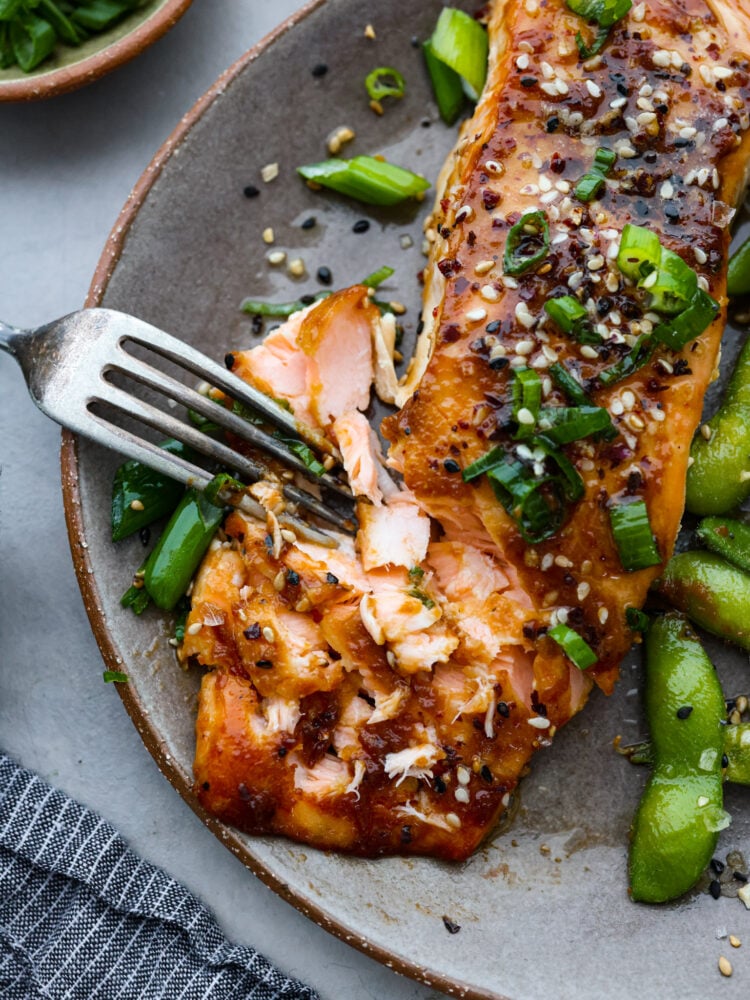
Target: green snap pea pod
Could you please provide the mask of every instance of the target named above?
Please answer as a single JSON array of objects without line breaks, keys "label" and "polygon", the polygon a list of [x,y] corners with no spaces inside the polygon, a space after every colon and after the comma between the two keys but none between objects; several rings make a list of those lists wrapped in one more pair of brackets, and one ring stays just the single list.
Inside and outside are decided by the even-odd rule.
[{"label": "green snap pea pod", "polygon": [[643,902],[663,902],[681,895],[693,886],[712,857],[720,830],[730,821],[723,807],[722,772],[724,699],[714,668],[686,620],[674,612],[653,621],[646,639],[645,707],[650,728],[654,768],[635,816],[630,851],[630,876],[632,899]]},{"label": "green snap pea pod", "polygon": [[750,785],[750,723],[745,722],[733,725],[729,725],[724,728],[724,751],[726,762],[725,779],[730,782],[743,785]]},{"label": "green snap pea pod", "polygon": [[143,580],[145,588],[157,606],[165,610],[172,610],[186,590],[224,516],[225,508],[216,506],[195,490],[187,491],[168,523],[159,541],[145,564]]},{"label": "green snap pea pod", "polygon": [[[138,462],[131,460],[122,464],[116,471],[113,484],[111,521],[113,541],[120,541],[174,511],[184,492],[184,486],[170,477],[157,472]],[[194,452],[181,442],[170,439],[160,445],[165,451],[189,460],[194,460]]]},{"label": "green snap pea pod", "polygon": [[750,650],[750,575],[729,563],[713,552],[691,551],[678,554],[671,559],[656,586],[658,590],[672,605],[704,629],[745,649]]},{"label": "green snap pea pod", "polygon": [[745,295],[750,293],[750,238],[745,241],[731,257],[728,264],[727,287],[727,293],[731,296]]},{"label": "green snap pea pod", "polygon": [[750,494],[750,338],[744,344],[731,377],[724,400],[719,410],[707,423],[711,435],[707,440],[701,432],[695,437],[691,449],[692,464],[687,475],[686,504],[688,511],[698,515],[719,515],[727,513],[743,502]]},{"label": "green snap pea pod", "polygon": [[696,533],[704,545],[741,569],[750,572],[750,524],[735,519],[722,517],[704,518],[697,527]]}]

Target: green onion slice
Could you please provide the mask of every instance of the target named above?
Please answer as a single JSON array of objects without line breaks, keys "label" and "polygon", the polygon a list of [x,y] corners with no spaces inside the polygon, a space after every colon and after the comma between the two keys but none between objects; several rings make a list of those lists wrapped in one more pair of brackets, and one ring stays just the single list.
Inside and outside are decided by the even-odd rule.
[{"label": "green onion slice", "polygon": [[498,499],[508,514],[515,520],[522,538],[529,544],[535,544],[553,536],[562,524],[566,513],[565,496],[558,477],[548,476],[536,478],[524,464],[518,461],[504,462],[490,470],[487,475]]},{"label": "green onion slice", "polygon": [[396,165],[367,156],[358,156],[348,160],[334,159],[299,167],[297,172],[304,178],[365,203],[386,206],[394,205],[422,193],[430,187],[429,182],[423,177]]},{"label": "green onion slice", "polygon": [[540,211],[526,212],[509,230],[504,253],[503,264],[504,272],[509,275],[520,275],[546,258],[550,246],[549,226],[545,213]]},{"label": "green onion slice", "polygon": [[564,445],[607,430],[612,427],[611,419],[607,410],[601,407],[589,405],[576,407],[544,407],[539,414],[540,429],[545,437],[557,445]]},{"label": "green onion slice", "polygon": [[571,374],[563,363],[556,362],[549,367],[549,373],[553,382],[559,390],[563,392],[573,404],[581,406],[592,405],[590,398],[576,378]]},{"label": "green onion slice", "polygon": [[659,564],[661,561],[652,532],[646,504],[643,499],[627,502],[619,503],[611,507],[609,512],[612,530],[623,568],[630,572]]},{"label": "green onion slice", "polygon": [[573,12],[578,14],[587,21],[595,23],[604,28],[609,28],[628,13],[632,6],[632,0],[567,0],[567,5]]},{"label": "green onion slice", "polygon": [[402,74],[393,67],[377,67],[368,74],[365,79],[365,87],[371,100],[381,100],[386,97],[403,98],[406,88],[406,82]]},{"label": "green onion slice", "polygon": [[585,490],[583,480],[567,456],[549,439],[540,436],[533,439],[530,445],[534,450],[539,449],[543,450],[547,458],[556,465],[559,471],[559,481],[565,496],[571,502],[576,502],[583,497]]},{"label": "green onion slice", "polygon": [[588,60],[600,52],[606,43],[609,37],[610,31],[610,27],[599,27],[596,36],[591,44],[587,45],[580,31],[576,33],[575,39],[581,60]]},{"label": "green onion slice", "polygon": [[465,81],[470,98],[476,100],[484,87],[487,71],[487,63],[489,46],[487,32],[476,20],[463,11],[447,7],[442,10],[430,41],[432,53],[436,58],[460,76]]},{"label": "green onion slice", "polygon": [[709,295],[701,289],[697,289],[688,307],[678,315],[673,317],[658,325],[653,332],[654,340],[661,342],[674,351],[679,351],[689,342],[700,336],[715,318],[719,309],[718,303]]},{"label": "green onion slice", "polygon": [[518,423],[517,438],[523,438],[531,436],[538,417],[541,404],[542,392],[542,384],[541,379],[537,372],[531,369],[517,369],[512,383],[513,403],[513,418]]},{"label": "green onion slice", "polygon": [[581,670],[586,670],[598,661],[598,657],[594,651],[579,633],[563,623],[559,623],[552,628],[547,633],[563,650],[568,658]]},{"label": "green onion slice", "polygon": [[423,50],[425,62],[432,85],[433,91],[441,118],[448,125],[453,125],[458,118],[466,100],[461,78],[456,72],[444,63],[435,54],[430,40],[423,43]]},{"label": "green onion slice", "polygon": [[573,296],[566,295],[556,298],[547,300],[544,305],[545,311],[563,332],[570,335],[578,342],[584,344],[602,344],[602,338],[593,328],[589,319],[588,313],[584,306]]},{"label": "green onion slice", "polygon": [[272,318],[286,318],[310,305],[314,302],[328,297],[333,293],[328,291],[321,291],[312,296],[308,303],[300,299],[284,303],[271,303],[249,298],[244,299],[240,306],[241,311],[251,315],[257,315]]},{"label": "green onion slice", "polygon": [[143,613],[151,602],[151,597],[145,587],[139,587],[131,586],[123,595],[120,600],[121,607],[130,607],[135,614],[139,615]]},{"label": "green onion slice", "polygon": [[300,440],[286,437],[277,432],[273,435],[280,440],[294,454],[303,462],[308,470],[317,476],[323,476],[326,470],[322,463],[319,462],[311,448],[304,442]]},{"label": "green onion slice", "polygon": [[604,147],[598,147],[594,160],[590,169],[579,181],[574,192],[577,199],[583,202],[588,202],[594,199],[599,193],[607,174],[618,158],[614,152]]},{"label": "green onion slice", "polygon": [[358,283],[370,288],[376,288],[394,274],[394,269],[386,265],[384,265],[375,271]]},{"label": "green onion slice", "polygon": [[656,345],[651,335],[642,334],[637,339],[629,354],[622,358],[609,368],[604,370],[597,375],[597,379],[601,385],[608,386],[621,380],[647,364],[653,355]]},{"label": "green onion slice", "polygon": [[105,683],[127,683],[129,679],[128,675],[122,671],[105,670],[102,675]]},{"label": "green onion slice", "polygon": [[651,230],[628,223],[623,229],[617,260],[618,269],[627,277],[634,281],[638,282],[658,268],[661,258],[661,246],[658,236]]},{"label": "green onion slice", "polygon": [[496,446],[465,468],[462,473],[462,477],[465,482],[469,482],[499,465],[505,461],[507,453],[501,446]]},{"label": "green onion slice", "polygon": [[627,607],[625,613],[626,622],[632,631],[644,632],[648,629],[650,622],[649,616],[642,611],[634,607]]}]

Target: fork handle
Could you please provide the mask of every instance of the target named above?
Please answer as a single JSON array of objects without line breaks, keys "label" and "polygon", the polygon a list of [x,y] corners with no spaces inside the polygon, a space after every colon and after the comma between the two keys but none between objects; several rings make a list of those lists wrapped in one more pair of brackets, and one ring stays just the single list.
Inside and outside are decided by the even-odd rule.
[{"label": "fork handle", "polygon": [[14,356],[17,355],[18,346],[24,332],[20,329],[9,326],[0,319],[0,350],[4,350]]}]

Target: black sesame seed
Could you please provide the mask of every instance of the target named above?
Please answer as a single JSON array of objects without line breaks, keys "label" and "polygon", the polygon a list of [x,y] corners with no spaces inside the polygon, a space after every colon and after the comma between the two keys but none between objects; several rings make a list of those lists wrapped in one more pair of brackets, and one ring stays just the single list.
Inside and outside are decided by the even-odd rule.
[{"label": "black sesame seed", "polygon": [[444,915],[442,918],[444,925],[446,929],[451,934],[455,934],[459,932],[461,928],[461,926],[457,924],[448,917]]},{"label": "black sesame seed", "polygon": [[256,336],[260,335],[263,331],[263,320],[262,316],[258,315],[253,315],[251,322],[251,328],[252,334]]},{"label": "black sesame seed", "polygon": [[445,471],[452,474],[460,472],[460,466],[455,460],[451,459],[445,459],[443,464]]},{"label": "black sesame seed", "polygon": [[717,880],[712,880],[709,886],[709,892],[712,897],[717,900],[721,897],[721,883]]},{"label": "black sesame seed", "polygon": [[278,751],[278,757],[282,758],[286,756],[288,751],[286,747],[280,747]]},{"label": "black sesame seed", "polygon": [[328,65],[324,63],[319,63],[314,66],[311,72],[314,78],[321,78],[327,74],[328,70]]},{"label": "black sesame seed", "polygon": [[723,769],[726,769],[729,765],[729,760],[727,755],[723,754],[722,756],[721,765]]},{"label": "black sesame seed", "polygon": [[748,883],[748,877],[745,873],[735,870],[733,873],[733,879],[744,884]]},{"label": "black sesame seed", "polygon": [[419,48],[420,46],[420,42],[418,37],[416,36],[412,36],[410,42],[411,46],[414,48]]},{"label": "black sesame seed", "polygon": [[425,128],[429,128],[430,127],[432,123],[431,119],[425,117],[421,119],[420,123],[421,127]]},{"label": "black sesame seed", "polygon": [[370,227],[370,222],[366,219],[360,219],[353,225],[352,230],[355,233],[359,234],[364,233],[368,231]]},{"label": "black sesame seed", "polygon": [[261,628],[258,622],[255,622],[242,632],[245,638],[249,640],[259,639],[261,635]]},{"label": "black sesame seed", "polygon": [[315,296],[309,293],[301,296],[299,301],[303,305],[311,305],[315,300]]},{"label": "black sesame seed", "polygon": [[316,224],[316,219],[313,215],[305,219],[301,224],[301,228],[304,230],[308,230],[314,228]]},{"label": "black sesame seed", "polygon": [[144,546],[148,545],[150,541],[151,533],[149,526],[145,526],[139,530],[139,538],[141,542]]},{"label": "black sesame seed", "polygon": [[332,285],[333,277],[331,270],[326,266],[322,266],[318,268],[316,275],[319,282],[324,285]]},{"label": "black sesame seed", "polygon": [[546,131],[551,134],[555,132],[559,126],[559,118],[556,116],[551,116],[546,123]]},{"label": "black sesame seed", "polygon": [[410,427],[406,427],[405,429],[404,427],[404,432],[405,436],[410,436],[411,432],[411,428]]},{"label": "black sesame seed", "polygon": [[505,368],[509,365],[509,361],[507,357],[499,356],[489,361],[489,365],[491,369],[496,370],[501,370]]},{"label": "black sesame seed", "polygon": [[486,325],[486,333],[494,333],[500,328],[501,324],[501,320],[495,320]]},{"label": "black sesame seed", "polygon": [[693,706],[689,705],[686,705],[679,708],[676,713],[677,718],[681,720],[685,720],[689,717],[693,710]]},{"label": "black sesame seed", "polygon": [[335,585],[339,583],[339,578],[332,573],[327,571],[326,578],[326,582],[332,585]]},{"label": "black sesame seed", "polygon": [[206,781],[207,782],[203,782],[202,787],[204,791],[208,791],[210,788],[210,783]]},{"label": "black sesame seed", "polygon": [[643,155],[644,162],[651,164],[657,163],[658,155],[655,150],[647,150]]},{"label": "black sesame seed", "polygon": [[287,575],[286,577],[287,581],[290,586],[298,586],[300,581],[299,574],[295,571],[291,569],[287,571]]},{"label": "black sesame seed", "polygon": [[500,701],[497,705],[497,713],[503,717],[508,718],[510,714],[509,706],[506,702]]},{"label": "black sesame seed", "polygon": [[272,661],[268,660],[260,660],[255,663],[257,668],[264,669],[269,669],[273,667]]},{"label": "black sesame seed", "polygon": [[246,198],[252,198],[257,197],[260,193],[260,189],[253,185],[248,185],[243,188],[243,193]]},{"label": "black sesame seed", "polygon": [[434,777],[434,785],[435,789],[439,794],[443,794],[447,790],[447,786],[444,780],[439,776]]},{"label": "black sesame seed", "polygon": [[529,76],[521,78],[520,82],[523,87],[528,88],[535,86],[538,83],[537,78]]},{"label": "black sesame seed", "polygon": [[717,876],[721,875],[725,869],[725,864],[717,858],[713,858],[710,863],[711,868]]},{"label": "black sesame seed", "polygon": [[483,780],[489,783],[492,783],[493,779],[492,773],[489,767],[486,764],[481,766],[480,774]]},{"label": "black sesame seed", "polygon": [[678,207],[674,202],[668,201],[664,203],[664,211],[666,216],[670,221],[675,222],[679,221],[680,217],[680,212]]},{"label": "black sesame seed", "polygon": [[227,353],[224,358],[224,362],[227,369],[231,370],[234,366],[235,362],[235,356],[231,353]]}]

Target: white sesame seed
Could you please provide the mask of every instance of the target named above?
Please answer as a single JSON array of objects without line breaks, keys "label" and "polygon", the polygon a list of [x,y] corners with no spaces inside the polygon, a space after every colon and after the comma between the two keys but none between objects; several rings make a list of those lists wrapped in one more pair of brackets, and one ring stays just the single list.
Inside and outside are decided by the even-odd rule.
[{"label": "white sesame seed", "polygon": [[560,192],[564,194],[569,193],[571,186],[569,182],[564,180],[560,180],[555,183],[556,189]]},{"label": "white sesame seed", "polygon": [[274,180],[279,174],[279,164],[275,162],[265,165],[261,170],[261,176],[264,182],[268,183]]},{"label": "white sesame seed", "polygon": [[650,411],[650,415],[658,422],[662,422],[666,419],[666,415],[663,410],[656,407]]},{"label": "white sesame seed", "polygon": [[543,557],[541,561],[541,567],[542,571],[546,571],[550,569],[554,563],[554,558],[551,553],[546,553]]},{"label": "white sesame seed", "polygon": [[709,85],[713,82],[713,75],[711,67],[704,63],[701,63],[699,67],[699,72],[704,82]]},{"label": "white sesame seed", "polygon": [[277,266],[283,264],[286,259],[286,252],[279,250],[268,253],[267,258],[270,265]]},{"label": "white sesame seed", "polygon": [[605,624],[608,619],[609,615],[609,610],[605,607],[601,607],[598,612],[598,617],[601,624]]},{"label": "white sesame seed", "polygon": [[489,160],[485,162],[484,167],[487,172],[497,174],[502,173],[504,169],[501,163],[493,160]]},{"label": "white sesame seed", "polygon": [[522,340],[517,343],[514,349],[516,354],[521,355],[530,355],[533,351],[535,347],[534,341],[530,340]]},{"label": "white sesame seed", "polygon": [[539,716],[534,716],[527,719],[528,724],[533,727],[541,730],[549,728],[551,724],[549,719]]},{"label": "white sesame seed", "polygon": [[543,355],[538,355],[531,363],[531,367],[535,369],[542,370],[548,368],[550,364],[549,360]]},{"label": "white sesame seed", "polygon": [[553,97],[558,96],[558,90],[555,82],[545,81],[540,84],[540,89],[548,95]]},{"label": "white sesame seed", "polygon": [[620,97],[610,102],[610,108],[614,110],[618,110],[622,108],[627,104],[628,100],[626,97]]},{"label": "white sesame seed", "polygon": [[691,126],[685,126],[679,130],[680,137],[687,140],[691,139],[697,135],[697,129]]},{"label": "white sesame seed", "polygon": [[495,261],[491,260],[484,260],[475,265],[474,272],[478,275],[484,275],[488,273],[492,270],[495,265]]},{"label": "white sesame seed", "polygon": [[581,348],[581,355],[585,358],[592,360],[597,358],[598,354],[596,350],[592,347],[588,345],[583,345]]},{"label": "white sesame seed", "polygon": [[570,289],[574,291],[580,287],[584,278],[584,273],[581,271],[575,271],[569,276],[567,284]]},{"label": "white sesame seed", "polygon": [[708,292],[710,287],[707,278],[703,275],[699,275],[697,282],[699,288],[705,292]]},{"label": "white sesame seed", "polygon": [[269,643],[274,643],[276,638],[275,634],[272,628],[268,626],[263,626],[262,632],[264,639]]},{"label": "white sesame seed", "polygon": [[580,602],[584,601],[589,594],[591,589],[589,583],[584,581],[579,584],[576,592],[578,601]]},{"label": "white sesame seed", "polygon": [[715,120],[712,127],[712,131],[717,132],[728,126],[729,123],[727,118],[723,117]]},{"label": "white sesame seed", "polygon": [[289,262],[288,270],[291,275],[295,277],[302,277],[305,273],[305,266],[304,261],[300,258],[295,258]]},{"label": "white sesame seed", "polygon": [[458,786],[454,791],[454,796],[457,801],[463,804],[468,804],[470,800],[470,796],[468,790],[464,787]]},{"label": "white sesame seed", "polygon": [[199,633],[203,626],[203,622],[197,621],[190,624],[186,630],[188,635],[195,635]]},{"label": "white sesame seed", "polygon": [[705,252],[699,247],[695,247],[693,248],[696,261],[699,264],[705,264],[708,258]]},{"label": "white sesame seed", "polygon": [[550,191],[552,187],[552,183],[548,177],[544,174],[539,174],[539,187],[540,191],[545,192]]},{"label": "white sesame seed", "polygon": [[408,234],[402,234],[399,239],[399,242],[402,249],[406,250],[413,246],[413,241],[412,237]]},{"label": "white sesame seed", "polygon": [[560,192],[556,190],[551,190],[541,195],[539,199],[542,204],[548,205],[555,200],[560,196]]},{"label": "white sesame seed", "polygon": [[475,213],[473,207],[470,205],[463,205],[456,214],[455,219],[456,222],[469,221],[474,218]]},{"label": "white sesame seed", "polygon": [[459,766],[456,772],[456,776],[459,784],[466,786],[470,783],[471,773],[467,767],[463,766]]},{"label": "white sesame seed", "polygon": [[496,302],[500,300],[502,294],[492,285],[483,285],[480,291],[480,295],[485,301],[492,302]]},{"label": "white sesame seed", "polygon": [[272,227],[268,227],[263,230],[262,235],[263,241],[267,244],[274,244],[274,231]]},{"label": "white sesame seed", "polygon": [[602,254],[597,254],[587,259],[587,268],[591,271],[597,271],[602,269],[605,264],[605,259]]},{"label": "white sesame seed", "polygon": [[519,423],[524,425],[533,426],[535,422],[535,416],[527,407],[521,407],[517,413],[517,419]]},{"label": "white sesame seed", "polygon": [[516,65],[518,69],[523,70],[528,69],[529,65],[529,58],[526,53],[522,53],[516,60]]},{"label": "white sesame seed", "polygon": [[453,812],[445,814],[445,819],[447,824],[454,829],[460,829],[462,824],[458,815]]},{"label": "white sesame seed", "polygon": [[619,416],[623,414],[624,408],[622,402],[618,399],[614,399],[611,403],[609,408],[610,412],[613,416]]},{"label": "white sesame seed", "polygon": [[671,54],[668,50],[658,49],[652,55],[652,60],[654,65],[661,68],[666,68],[670,66],[671,60]]},{"label": "white sesame seed", "polygon": [[297,541],[297,537],[294,531],[287,529],[281,529],[280,533],[282,538],[289,544],[293,544]]},{"label": "white sesame seed", "polygon": [[725,80],[732,76],[734,71],[730,68],[719,65],[713,67],[713,72],[715,77],[720,80]]},{"label": "white sesame seed", "polygon": [[596,98],[600,98],[602,93],[600,88],[594,81],[590,79],[586,79],[586,86],[589,93],[592,97]]},{"label": "white sesame seed", "polygon": [[639,127],[643,127],[650,124],[658,119],[656,115],[653,111],[643,111],[636,116],[636,121]]},{"label": "white sesame seed", "polygon": [[707,424],[703,424],[700,429],[701,436],[707,441],[711,440],[712,432],[711,427]]},{"label": "white sesame seed", "polygon": [[538,185],[532,183],[528,183],[520,189],[519,193],[523,195],[535,197],[539,195],[539,189]]},{"label": "white sesame seed", "polygon": [[629,424],[630,428],[637,431],[644,429],[645,425],[644,421],[636,414],[632,413],[627,418],[628,426]]},{"label": "white sesame seed", "polygon": [[674,69],[681,69],[683,62],[683,58],[681,53],[675,50],[673,50],[671,54],[671,64]]},{"label": "white sesame seed", "polygon": [[535,318],[524,301],[517,303],[515,310],[515,317],[523,326],[529,329],[535,324]]},{"label": "white sesame seed", "polygon": [[567,557],[563,555],[557,555],[554,560],[555,564],[556,565],[561,568],[573,568],[573,562]]},{"label": "white sesame seed", "polygon": [[145,508],[144,503],[138,499],[134,499],[129,504],[131,510],[137,511],[143,511]]},{"label": "white sesame seed", "polygon": [[542,61],[540,65],[541,72],[545,78],[549,80],[554,79],[556,75],[555,71],[551,65],[547,61]]},{"label": "white sesame seed", "polygon": [[646,4],[647,3],[643,2],[632,8],[631,15],[632,20],[637,22],[641,22],[645,19],[646,9]]},{"label": "white sesame seed", "polygon": [[506,288],[513,289],[518,289],[518,281],[514,277],[507,275],[509,276],[503,276],[502,282]]},{"label": "white sesame seed", "polygon": [[634,394],[631,390],[625,390],[622,394],[621,398],[624,408],[629,411],[635,406],[636,398]]},{"label": "white sesame seed", "polygon": [[557,90],[560,95],[563,96],[567,95],[569,92],[569,88],[566,82],[559,78],[554,82],[556,82]]},{"label": "white sesame seed", "polygon": [[480,322],[487,318],[487,312],[482,306],[468,311],[465,315],[467,320],[471,322]]}]

